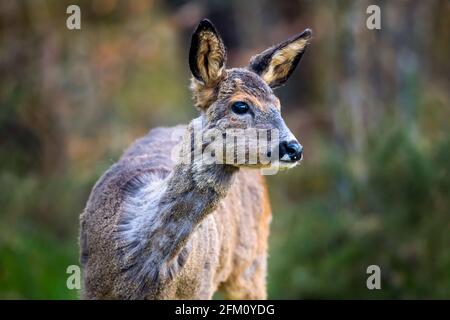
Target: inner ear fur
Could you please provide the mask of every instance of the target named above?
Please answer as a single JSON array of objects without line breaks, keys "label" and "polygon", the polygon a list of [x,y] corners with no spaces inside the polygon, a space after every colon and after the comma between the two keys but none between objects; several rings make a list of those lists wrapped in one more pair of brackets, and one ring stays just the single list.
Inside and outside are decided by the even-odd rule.
[{"label": "inner ear fur", "polygon": [[204,19],[199,24],[192,36],[191,45],[189,55],[189,63],[191,71],[194,77],[205,85],[210,86],[221,80],[224,75],[226,58],[226,51],[222,39],[213,25],[208,19]]},{"label": "inner ear fur", "polygon": [[298,34],[284,42],[269,48],[261,53],[251,58],[249,69],[258,74],[270,87],[275,88],[284,84],[295,69],[303,55],[312,37],[312,31],[309,29],[305,29],[302,33]]}]

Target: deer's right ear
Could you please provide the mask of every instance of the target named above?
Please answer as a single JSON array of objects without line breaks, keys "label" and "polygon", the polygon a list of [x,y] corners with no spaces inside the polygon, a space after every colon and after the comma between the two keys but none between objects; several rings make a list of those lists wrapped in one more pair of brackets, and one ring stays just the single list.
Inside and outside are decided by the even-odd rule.
[{"label": "deer's right ear", "polygon": [[208,20],[204,19],[199,24],[192,36],[191,45],[189,55],[189,63],[191,71],[194,77],[205,85],[210,86],[216,83],[223,78],[225,71],[226,51],[222,40],[212,23]]},{"label": "deer's right ear", "polygon": [[284,84],[290,76],[298,64],[304,53],[312,36],[312,32],[310,29],[306,29],[301,33],[280,44],[274,46],[251,58],[249,69],[258,74],[270,87],[275,88]]}]

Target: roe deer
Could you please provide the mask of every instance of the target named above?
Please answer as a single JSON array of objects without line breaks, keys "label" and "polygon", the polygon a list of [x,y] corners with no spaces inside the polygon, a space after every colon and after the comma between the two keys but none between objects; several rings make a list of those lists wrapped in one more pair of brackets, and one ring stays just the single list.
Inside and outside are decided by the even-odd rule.
[{"label": "roe deer", "polygon": [[[267,245],[271,212],[265,180],[256,168],[268,167],[276,163],[282,168],[290,168],[299,163],[302,157],[302,147],[287,127],[280,113],[280,102],[271,90],[285,83],[303,55],[311,36],[309,29],[253,57],[246,68],[225,69],[226,53],[222,40],[211,22],[205,19],[201,21],[192,37],[189,59],[190,68],[193,75],[191,86],[196,106],[201,114],[188,125],[169,128],[156,128],[134,143],[114,165],[96,182],[81,218],[80,245],[84,282],[83,297],[89,299],[210,299],[216,290],[221,290],[227,299],[266,299],[266,286]],[[174,160],[172,154],[175,147],[179,154],[192,154],[208,145],[205,141],[198,147],[191,147],[192,135],[196,125],[202,135],[209,129],[217,130],[226,136],[226,130],[255,128],[278,131],[279,141],[274,152],[265,153],[274,161],[269,164],[258,161],[254,163],[206,163],[196,158],[187,163]]]}]

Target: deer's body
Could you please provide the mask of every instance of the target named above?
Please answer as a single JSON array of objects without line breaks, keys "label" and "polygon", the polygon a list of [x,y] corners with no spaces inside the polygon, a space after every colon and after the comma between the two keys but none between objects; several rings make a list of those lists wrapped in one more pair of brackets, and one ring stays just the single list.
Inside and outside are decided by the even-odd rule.
[{"label": "deer's body", "polygon": [[[265,182],[257,168],[272,166],[275,162],[282,168],[294,167],[301,160],[302,148],[285,124],[280,114],[280,103],[271,90],[285,82],[301,58],[311,35],[309,30],[254,57],[247,69],[225,69],[225,50],[221,39],[210,22],[204,19],[193,35],[189,61],[193,76],[192,86],[196,106],[200,109],[202,115],[185,126],[154,129],[131,146],[116,164],[111,167],[95,185],[81,218],[80,244],[84,281],[83,297],[91,299],[210,299],[217,289],[221,289],[226,298],[253,299],[266,299],[266,283],[267,243],[271,213]],[[272,131],[271,136],[279,136],[276,147],[268,150],[258,150],[256,163],[251,160],[253,149],[249,146],[262,143],[247,131],[240,131],[245,139],[232,145],[231,160],[221,153],[222,144],[214,151],[215,163],[194,156],[211,148],[223,136],[229,137],[234,130],[253,129]],[[242,145],[244,153],[244,162],[236,162],[237,151]],[[260,160],[266,156],[272,160],[270,164]],[[211,131],[218,132],[214,139],[209,139]],[[200,143],[193,137],[200,132]]]},{"label": "deer's body", "polygon": [[[267,241],[271,213],[264,179],[257,170],[241,169],[235,175],[227,193],[219,202],[216,208],[195,228],[185,246],[186,250],[182,254],[186,260],[183,267],[164,289],[140,298],[177,299],[209,299],[220,285],[227,298],[261,299],[266,297],[265,285]],[[84,267],[85,277],[85,297],[101,299],[122,298],[136,298],[132,292],[139,292],[140,280],[130,282],[123,278],[127,274],[121,271],[124,267],[119,256],[117,230],[123,221],[131,218],[134,213],[132,209],[124,209],[127,205],[139,207],[135,198],[145,188],[170,176],[174,169],[169,155],[165,156],[167,149],[180,142],[184,127],[154,129],[146,136],[138,140],[108,172],[97,183],[83,215],[81,240],[87,256]],[[141,225],[139,233],[149,233],[147,225]],[[165,230],[163,223],[156,220],[154,224],[161,224],[161,233]],[[140,214],[152,214],[143,210]],[[177,262],[180,257],[171,258]],[[150,204],[141,204],[144,208]]]}]

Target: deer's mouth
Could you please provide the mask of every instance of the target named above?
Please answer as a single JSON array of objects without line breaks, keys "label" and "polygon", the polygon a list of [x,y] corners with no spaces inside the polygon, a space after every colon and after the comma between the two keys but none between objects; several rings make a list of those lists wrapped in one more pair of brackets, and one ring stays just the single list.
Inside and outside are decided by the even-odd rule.
[{"label": "deer's mouth", "polygon": [[278,164],[281,169],[290,169],[296,166],[300,165],[303,159],[303,154],[300,154],[298,158],[293,158],[286,155],[285,155],[279,159]]},{"label": "deer's mouth", "polygon": [[280,169],[284,170],[285,169],[289,169],[293,168],[301,163],[301,159],[297,161],[284,161],[280,159],[278,162],[274,163],[274,165],[277,165]]}]

